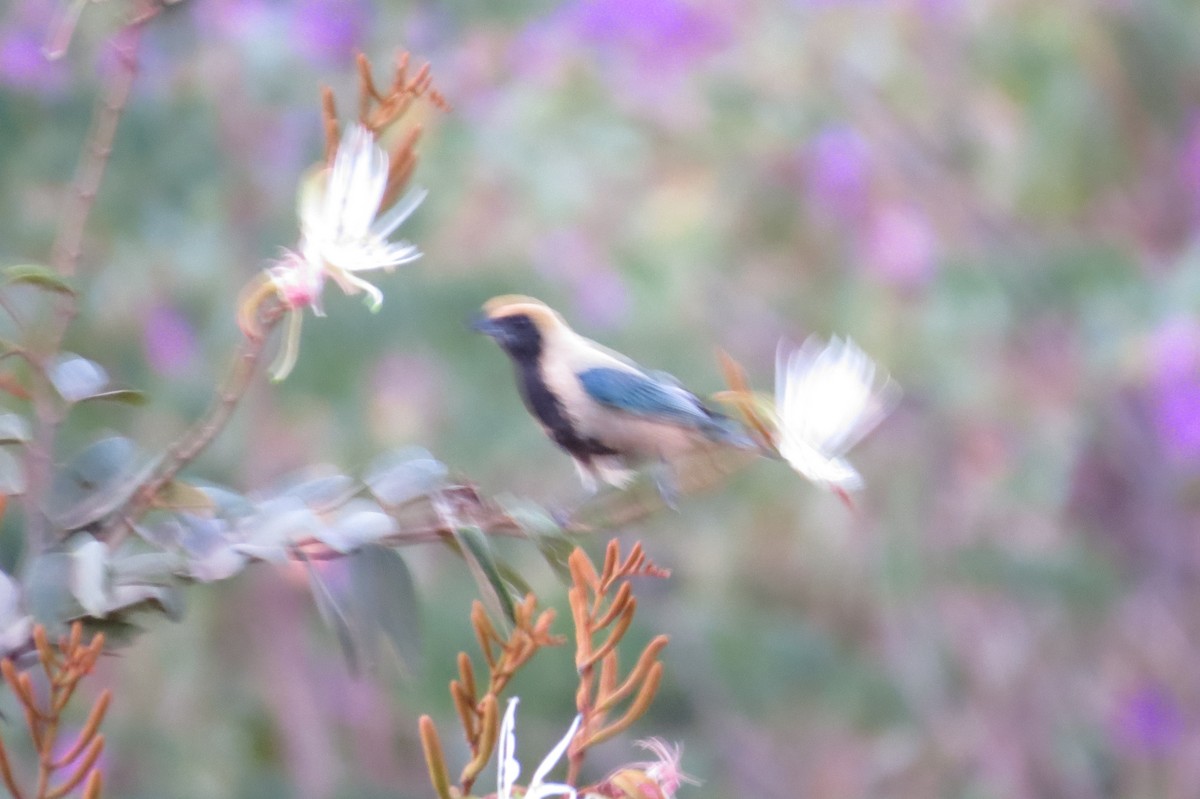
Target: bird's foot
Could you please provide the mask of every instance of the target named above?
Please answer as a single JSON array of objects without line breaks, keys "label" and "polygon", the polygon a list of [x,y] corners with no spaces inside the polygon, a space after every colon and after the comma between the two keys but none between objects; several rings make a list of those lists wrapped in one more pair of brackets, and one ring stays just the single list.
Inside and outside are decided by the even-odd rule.
[{"label": "bird's foot", "polygon": [[654,484],[664,504],[673,511],[679,511],[678,503],[680,496],[673,471],[667,464],[661,464],[653,469],[653,478]]}]

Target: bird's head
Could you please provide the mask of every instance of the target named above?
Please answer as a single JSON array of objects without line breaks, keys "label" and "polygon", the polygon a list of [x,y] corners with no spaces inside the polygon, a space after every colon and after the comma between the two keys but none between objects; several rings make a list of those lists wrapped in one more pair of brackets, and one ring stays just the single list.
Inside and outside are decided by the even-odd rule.
[{"label": "bird's head", "polygon": [[483,306],[481,315],[473,322],[473,328],[491,337],[513,357],[536,358],[547,344],[568,333],[570,329],[560,315],[544,303],[529,297],[517,295],[503,295],[488,300]]}]

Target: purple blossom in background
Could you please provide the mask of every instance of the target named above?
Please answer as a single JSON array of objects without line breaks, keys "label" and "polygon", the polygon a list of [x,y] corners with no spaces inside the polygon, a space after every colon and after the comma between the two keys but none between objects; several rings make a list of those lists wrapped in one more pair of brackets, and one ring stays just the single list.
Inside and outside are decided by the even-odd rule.
[{"label": "purple blossom in background", "polygon": [[910,0],[913,9],[929,22],[953,22],[965,5],[963,0]]},{"label": "purple blossom in background", "polygon": [[362,46],[372,15],[372,10],[364,0],[300,0],[295,7],[292,28],[294,47],[300,54],[313,61],[333,65],[348,63]]},{"label": "purple blossom in background", "polygon": [[1166,323],[1152,337],[1149,354],[1151,365],[1150,385],[1155,424],[1164,447],[1173,457],[1192,463],[1200,463],[1200,324],[1189,318],[1179,318]]},{"label": "purple blossom in background", "polygon": [[557,17],[552,16],[535,20],[526,26],[513,39],[506,59],[511,69],[523,79],[550,83],[563,74],[576,48],[559,26]]},{"label": "purple blossom in background", "polygon": [[868,209],[871,179],[871,165],[870,152],[866,141],[851,127],[838,125],[825,128],[810,142],[803,155],[806,185],[809,201],[818,211],[830,214],[839,220],[847,223],[860,220]]},{"label": "purple blossom in background", "polygon": [[245,131],[244,147],[248,157],[254,165],[254,175],[267,190],[279,196],[286,196],[295,188],[295,176],[301,173],[312,161],[311,112],[308,108],[287,107],[265,112],[257,118],[255,128]]},{"label": "purple blossom in background", "polygon": [[208,0],[202,3],[187,4],[190,13],[194,14],[201,31],[205,34],[236,39],[252,38],[256,32],[269,26],[273,11],[265,0]]},{"label": "purple blossom in background", "polygon": [[843,7],[881,6],[891,0],[791,0],[795,6],[805,9],[823,9]]},{"label": "purple blossom in background", "polygon": [[629,290],[621,275],[611,269],[582,274],[574,282],[574,299],[581,319],[588,324],[597,328],[610,329],[618,327],[627,316],[630,308]]},{"label": "purple blossom in background", "polygon": [[24,0],[13,5],[6,16],[0,22],[0,85],[31,93],[59,93],[67,86],[68,72],[65,62],[48,60],[43,52],[43,45],[57,14],[57,5],[45,0]]},{"label": "purple blossom in background", "polygon": [[673,71],[686,70],[724,46],[729,38],[729,32],[721,20],[703,7],[678,0],[576,0],[560,8],[559,14],[570,32],[584,44],[592,46],[606,56],[627,58],[643,69]]},{"label": "purple blossom in background", "polygon": [[630,305],[628,287],[610,261],[593,240],[577,229],[560,229],[549,233],[538,242],[534,251],[534,264],[538,271],[548,278],[567,284],[571,291],[578,318],[583,324],[602,329],[610,329],[619,325],[627,316]]},{"label": "purple blossom in background", "polygon": [[157,305],[146,314],[143,326],[143,339],[146,358],[152,369],[161,375],[177,378],[191,370],[197,354],[197,344],[192,326],[178,309],[167,305]]},{"label": "purple blossom in background", "polygon": [[1178,746],[1183,734],[1185,723],[1179,704],[1162,686],[1147,682],[1127,695],[1118,706],[1114,722],[1114,736],[1119,747],[1132,753],[1144,755],[1166,755]]},{"label": "purple blossom in background", "polygon": [[914,207],[904,206],[892,206],[880,209],[871,221],[865,240],[866,266],[871,273],[883,282],[901,289],[914,289],[923,286],[933,277],[936,267],[937,236],[924,213]]}]

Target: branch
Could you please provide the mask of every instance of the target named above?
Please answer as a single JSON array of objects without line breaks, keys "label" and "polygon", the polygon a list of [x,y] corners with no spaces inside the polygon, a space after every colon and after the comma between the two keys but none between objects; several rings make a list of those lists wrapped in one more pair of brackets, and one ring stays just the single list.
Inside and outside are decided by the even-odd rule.
[{"label": "branch", "polygon": [[[156,0],[143,0],[142,5],[115,37],[114,44],[118,53],[118,67],[96,107],[66,209],[62,215],[51,254],[51,267],[67,278],[75,273],[81,250],[83,232],[104,175],[118,123],[127,104],[138,69],[137,57],[144,25],[156,16],[161,6]],[[78,312],[76,296],[64,293],[56,298],[54,321],[43,345],[29,357],[39,374],[33,383],[32,402],[34,411],[33,434],[28,450],[27,489],[22,498],[27,524],[30,551],[37,552],[44,548],[50,535],[50,526],[41,509],[51,481],[53,451],[62,414],[55,391],[45,376],[45,364],[50,356],[60,351],[65,334]]]},{"label": "branch", "polygon": [[[9,657],[0,661],[0,671],[4,682],[22,707],[38,763],[36,786],[32,793],[24,792],[15,778],[4,742],[0,739],[0,778],[15,799],[31,796],[37,799],[61,799],[86,782],[84,794],[88,799],[99,797],[101,778],[96,764],[106,742],[99,729],[111,701],[111,692],[104,690],[94,704],[83,727],[64,755],[55,758],[61,716],[83,677],[91,673],[104,645],[104,633],[98,633],[87,644],[83,642],[82,624],[76,621],[68,634],[59,639],[56,646],[51,644],[43,627],[37,624],[33,631],[34,648],[46,676],[46,691],[35,691],[28,674],[19,672]],[[71,770],[55,787],[50,784],[57,774],[70,766]]]},{"label": "branch", "polygon": [[[577,548],[569,558],[572,586],[568,592],[576,638],[576,668],[580,679],[575,702],[583,721],[568,750],[569,767],[567,783],[576,783],[587,750],[623,731],[646,712],[659,687],[663,667],[658,657],[669,638],[660,634],[644,648],[633,670],[619,685],[617,648],[630,627],[637,605],[629,580],[637,576],[668,577],[669,572],[656,566],[645,555],[639,541],[622,561],[617,539],[608,543],[602,570],[598,573],[583,549]],[[619,719],[608,722],[608,714],[636,688],[636,696]]]},{"label": "branch", "polygon": [[133,529],[136,520],[151,506],[158,495],[177,475],[183,468],[200,454],[226,425],[246,391],[262,360],[270,332],[281,320],[285,309],[279,306],[266,311],[259,328],[261,335],[243,337],[229,371],[208,409],[168,450],[161,464],[104,527],[97,537],[107,542],[110,549],[115,549]]},{"label": "branch", "polygon": [[67,210],[63,213],[52,251],[51,265],[61,274],[69,277],[75,273],[80,254],[83,233],[104,175],[119,121],[127,105],[138,70],[138,54],[144,27],[162,8],[156,0],[144,0],[137,11],[116,36],[113,43],[117,53],[117,67],[94,111],[91,128],[80,164],[73,182]]}]

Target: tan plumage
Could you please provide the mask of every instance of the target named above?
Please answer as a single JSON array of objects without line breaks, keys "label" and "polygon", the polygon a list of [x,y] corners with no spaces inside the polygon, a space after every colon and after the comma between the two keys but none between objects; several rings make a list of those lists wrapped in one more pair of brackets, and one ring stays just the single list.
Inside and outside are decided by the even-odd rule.
[{"label": "tan plumage", "polygon": [[709,410],[667,374],[646,371],[628,358],[573,331],[560,314],[536,299],[519,295],[503,295],[486,302],[476,328],[495,338],[513,360],[523,400],[547,434],[572,456],[586,485],[599,480],[622,487],[633,476],[628,467],[644,460],[670,464],[699,447],[718,443],[742,445],[729,421]]}]

